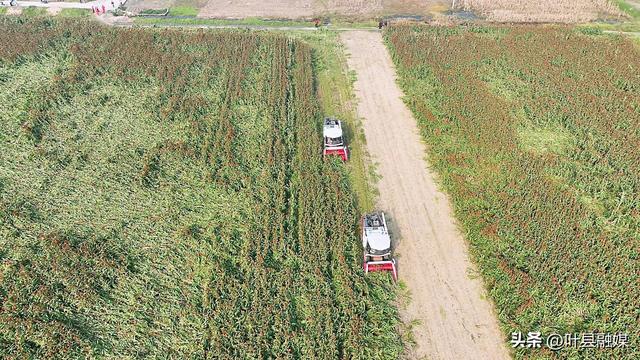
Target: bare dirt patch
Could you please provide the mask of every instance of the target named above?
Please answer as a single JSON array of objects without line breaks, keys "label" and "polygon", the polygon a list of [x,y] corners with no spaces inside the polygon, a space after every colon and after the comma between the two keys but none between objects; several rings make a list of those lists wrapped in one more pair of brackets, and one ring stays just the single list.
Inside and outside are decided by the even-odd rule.
[{"label": "bare dirt patch", "polygon": [[449,1],[445,0],[322,0],[209,0],[200,13],[200,17],[236,18],[253,17],[278,18],[292,19],[326,15],[337,15],[367,17],[404,14],[427,15],[448,9]]},{"label": "bare dirt patch", "polygon": [[394,66],[379,32],[351,31],[342,33],[342,39],[351,56],[348,61],[349,67],[357,73],[357,80],[354,84],[358,101],[358,115],[362,117],[367,146],[381,178],[378,183],[379,192],[378,207],[387,212],[394,238],[400,242],[397,251],[400,280],[406,284],[411,294],[411,302],[401,312],[404,321],[410,323],[417,319],[418,324],[413,327],[413,334],[417,345],[408,356],[412,358],[443,359],[505,359],[509,358],[491,303],[485,299],[483,285],[476,275],[475,266],[470,262],[465,241],[457,228],[447,196],[438,190],[435,176],[428,168],[424,159],[427,152],[420,136],[416,121],[402,100],[403,95],[397,84]]},{"label": "bare dirt patch", "polygon": [[129,17],[125,16],[115,16],[112,14],[108,13],[103,15],[97,16],[96,17],[97,20],[107,25],[128,26],[132,25],[133,23],[133,19]]},{"label": "bare dirt patch", "polygon": [[490,21],[503,22],[551,22],[572,23],[590,21],[605,17],[618,16],[623,15],[617,7],[607,0],[542,0],[538,1],[522,0],[460,0],[456,7],[469,11],[473,11],[477,12],[485,17]]},{"label": "bare dirt patch", "polygon": [[54,5],[47,7],[47,13],[50,15],[54,16],[58,14],[62,11],[62,8]]},{"label": "bare dirt patch", "polygon": [[15,7],[8,7],[6,15],[21,15],[23,8],[13,6]]}]

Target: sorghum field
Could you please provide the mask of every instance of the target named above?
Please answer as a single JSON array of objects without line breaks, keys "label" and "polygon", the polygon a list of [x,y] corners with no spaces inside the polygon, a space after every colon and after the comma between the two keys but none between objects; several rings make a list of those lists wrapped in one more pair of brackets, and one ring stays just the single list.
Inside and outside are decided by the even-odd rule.
[{"label": "sorghum field", "polygon": [[552,333],[597,332],[628,333],[630,344],[626,349],[605,350],[572,348],[553,353],[549,350],[516,349],[516,358],[596,358],[637,359],[640,355],[638,340],[640,336],[640,163],[640,52],[636,44],[623,38],[603,35],[589,35],[567,27],[423,27],[397,26],[386,31],[386,38],[397,66],[407,102],[416,116],[429,149],[430,161],[452,199],[456,213],[494,302],[507,339],[512,331]]},{"label": "sorghum field", "polygon": [[91,22],[0,18],[0,343],[0,358],[295,358],[395,358],[402,351],[389,276],[363,276],[357,231],[358,209],[342,163],[321,160],[321,117],[315,94],[312,52],[307,45],[276,34],[241,32],[189,32],[107,28]]}]

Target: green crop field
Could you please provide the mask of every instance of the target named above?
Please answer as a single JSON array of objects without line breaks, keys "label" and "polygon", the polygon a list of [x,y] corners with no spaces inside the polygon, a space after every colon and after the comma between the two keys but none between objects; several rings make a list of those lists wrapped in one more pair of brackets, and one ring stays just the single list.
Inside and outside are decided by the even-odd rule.
[{"label": "green crop field", "polygon": [[344,166],[337,160],[321,161],[321,113],[315,90],[316,80],[312,49],[300,41],[269,33],[152,30],[107,28],[91,22],[56,19],[0,18],[0,301],[0,358],[368,358],[395,359],[404,347],[396,331],[399,322],[389,275],[363,276],[357,226],[360,210]]},{"label": "green crop field", "polygon": [[568,348],[554,353],[549,350],[516,349],[516,358],[566,358],[637,359],[640,355],[640,311],[637,304],[640,294],[640,51],[634,43],[624,38],[604,35],[595,36],[567,27],[424,27],[397,26],[386,31],[386,38],[399,71],[400,81],[429,148],[429,159],[453,201],[455,212],[492,297],[507,340],[511,332],[574,333],[596,332],[627,333],[630,344],[626,348],[605,350]]}]

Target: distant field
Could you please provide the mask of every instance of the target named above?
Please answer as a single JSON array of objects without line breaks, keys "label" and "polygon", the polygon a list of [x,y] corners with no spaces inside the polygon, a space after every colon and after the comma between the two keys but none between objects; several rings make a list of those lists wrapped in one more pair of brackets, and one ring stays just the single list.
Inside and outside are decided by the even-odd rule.
[{"label": "distant field", "polygon": [[129,11],[139,12],[145,9],[164,9],[175,8],[174,15],[196,15],[203,18],[245,18],[250,17],[280,19],[306,19],[318,16],[347,17],[353,19],[366,20],[382,16],[405,15],[414,15],[427,16],[443,14],[454,5],[458,9],[472,11],[491,21],[504,22],[553,22],[574,23],[591,21],[601,19],[617,19],[625,13],[633,15],[640,12],[639,0],[564,0],[560,1],[488,0],[358,0],[186,0],[129,0],[126,5]]},{"label": "distant field", "polygon": [[3,17],[0,26],[0,234],[0,358],[364,358],[387,359],[397,357],[403,348],[397,333],[398,320],[390,278],[383,273],[365,277],[361,269],[361,252],[357,235],[358,208],[344,165],[336,161],[321,161],[320,112],[314,89],[314,72],[311,47],[280,35],[242,32],[184,32],[106,28],[95,23],[57,19],[28,20]]},{"label": "distant field", "polygon": [[136,13],[146,9],[152,9],[156,10],[173,8],[178,9],[178,15],[196,15],[200,8],[202,8],[207,2],[207,0],[128,0],[125,5],[128,11]]},{"label": "distant field", "polygon": [[640,315],[639,311],[640,285],[640,49],[628,39],[603,35],[591,36],[574,29],[559,27],[391,27],[385,35],[393,54],[407,101],[416,116],[429,149],[429,159],[441,177],[443,186],[449,193],[474,257],[479,264],[507,338],[512,331],[552,333],[597,332],[628,333],[630,343],[626,349],[606,350],[584,350],[568,349],[555,353],[545,350],[518,349],[516,358],[636,359],[640,358]]},{"label": "distant field", "polygon": [[295,19],[317,16],[349,16],[361,18],[369,18],[384,15],[397,15],[404,14],[427,15],[433,12],[441,12],[447,9],[450,4],[450,0],[265,0],[209,0],[199,13],[199,17],[261,17]]},{"label": "distant field", "polygon": [[518,0],[461,0],[457,2],[457,6],[464,9],[474,11],[484,16],[490,21],[507,22],[557,22],[572,23],[590,21],[620,15],[621,13],[617,6],[608,0],[561,0],[557,1],[551,0],[540,1]]}]

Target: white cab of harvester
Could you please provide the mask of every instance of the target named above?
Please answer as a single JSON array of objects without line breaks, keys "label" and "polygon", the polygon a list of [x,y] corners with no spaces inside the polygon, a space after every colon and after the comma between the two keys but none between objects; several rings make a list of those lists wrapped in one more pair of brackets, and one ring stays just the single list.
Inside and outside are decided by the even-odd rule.
[{"label": "white cab of harvester", "polygon": [[348,150],[344,140],[342,125],[340,120],[333,118],[324,118],[323,131],[324,144],[323,155],[337,155],[344,161],[348,161]]},{"label": "white cab of harvester", "polygon": [[391,238],[388,229],[385,216],[383,212],[372,212],[374,213],[365,214],[362,219],[362,243],[364,252],[363,267],[366,273],[374,271],[391,271],[395,281],[397,278],[396,263],[392,256],[392,247]]},{"label": "white cab of harvester", "polygon": [[363,218],[363,233],[362,235],[363,247],[365,251],[365,256],[369,257],[373,260],[382,260],[391,255],[391,240],[388,231],[385,217],[383,212],[375,212],[374,213],[366,214]]}]

